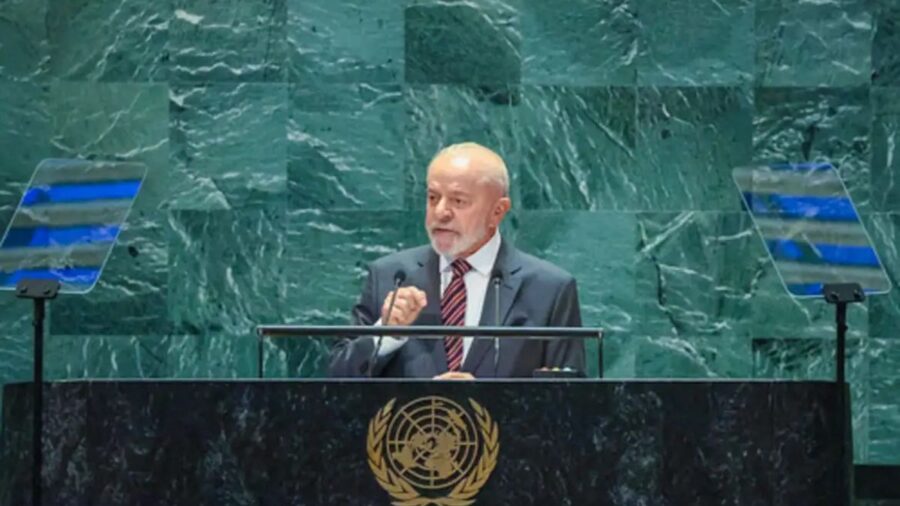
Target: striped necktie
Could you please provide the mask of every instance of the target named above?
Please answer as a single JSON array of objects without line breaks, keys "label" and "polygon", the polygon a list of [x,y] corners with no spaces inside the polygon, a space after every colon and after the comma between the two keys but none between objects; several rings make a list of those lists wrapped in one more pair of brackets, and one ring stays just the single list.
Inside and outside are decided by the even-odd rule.
[{"label": "striped necktie", "polygon": [[[441,302],[442,323],[446,326],[464,326],[465,322],[466,304],[467,299],[464,278],[465,274],[471,270],[472,266],[465,259],[457,259],[452,264],[453,276],[442,297]],[[449,371],[458,371],[462,365],[463,357],[463,337],[458,336],[446,336],[444,341]]]}]

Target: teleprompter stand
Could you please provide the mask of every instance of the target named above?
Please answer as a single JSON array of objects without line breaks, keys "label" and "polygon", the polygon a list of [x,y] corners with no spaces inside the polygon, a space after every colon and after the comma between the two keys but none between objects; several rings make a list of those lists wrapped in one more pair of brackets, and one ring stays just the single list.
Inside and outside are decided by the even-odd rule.
[{"label": "teleprompter stand", "polygon": [[[823,285],[823,296],[826,302],[835,306],[836,354],[836,386],[838,390],[837,402],[838,402],[837,410],[842,431],[842,440],[839,446],[839,458],[841,462],[848,462],[852,457],[849,443],[851,436],[848,390],[845,376],[847,317],[847,304],[864,302],[865,298],[864,290],[859,283],[834,283]],[[853,487],[850,482],[852,475],[841,478],[845,493],[844,496],[848,498]]]},{"label": "teleprompter stand", "polygon": [[59,280],[27,279],[19,282],[16,287],[16,295],[20,298],[33,300],[33,392],[32,457],[32,505],[41,506],[42,437],[43,427],[43,356],[44,322],[46,314],[46,302],[56,298],[61,286]]}]

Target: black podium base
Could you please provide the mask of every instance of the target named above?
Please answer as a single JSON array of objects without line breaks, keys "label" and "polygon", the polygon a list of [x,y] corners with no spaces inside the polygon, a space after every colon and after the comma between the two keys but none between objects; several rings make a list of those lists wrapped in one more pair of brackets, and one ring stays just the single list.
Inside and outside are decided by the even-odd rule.
[{"label": "black podium base", "polygon": [[[454,467],[440,468],[440,432],[451,430],[457,451],[471,443],[476,466],[458,470],[474,480],[476,505],[785,505],[844,506],[840,488],[850,464],[840,460],[841,425],[834,415],[838,401],[832,382],[743,382],[487,381],[483,382],[311,381],[197,382],[193,381],[67,382],[48,384],[46,394],[44,493],[46,504],[137,505],[387,505],[396,501],[373,470],[373,461],[419,487],[423,484],[402,465],[406,457],[441,476],[458,471]],[[29,461],[28,439],[30,384],[5,387],[0,481],[8,492],[3,505],[28,506]],[[418,490],[421,497],[446,497],[448,490]],[[435,426],[428,409],[437,409]],[[457,415],[445,416],[451,405]],[[493,423],[497,438],[491,443]]]}]

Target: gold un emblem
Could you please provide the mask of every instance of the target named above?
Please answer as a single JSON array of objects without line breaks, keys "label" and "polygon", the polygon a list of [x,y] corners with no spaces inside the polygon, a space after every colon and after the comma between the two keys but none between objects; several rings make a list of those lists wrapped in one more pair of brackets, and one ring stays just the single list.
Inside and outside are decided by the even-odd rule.
[{"label": "gold un emblem", "polygon": [[464,408],[450,399],[428,395],[414,400],[393,411],[396,399],[391,399],[370,421],[367,437],[368,463],[380,486],[391,495],[395,506],[467,506],[474,503],[475,496],[484,485],[497,464],[499,449],[499,433],[497,425],[486,410],[474,400],[468,399],[474,417]]}]

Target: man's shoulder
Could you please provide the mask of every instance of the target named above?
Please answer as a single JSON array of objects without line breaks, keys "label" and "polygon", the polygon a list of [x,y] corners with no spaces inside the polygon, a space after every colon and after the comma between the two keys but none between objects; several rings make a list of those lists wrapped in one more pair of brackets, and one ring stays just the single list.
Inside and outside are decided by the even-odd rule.
[{"label": "man's shoulder", "polygon": [[417,266],[421,263],[424,263],[433,251],[430,245],[422,245],[397,251],[381,257],[375,260],[370,264],[372,269],[378,271],[385,270],[408,269]]},{"label": "man's shoulder", "polygon": [[522,269],[524,274],[538,278],[545,282],[553,284],[567,284],[574,281],[574,276],[564,269],[546,260],[537,257],[520,250],[516,249],[516,253],[518,257],[518,262]]}]

